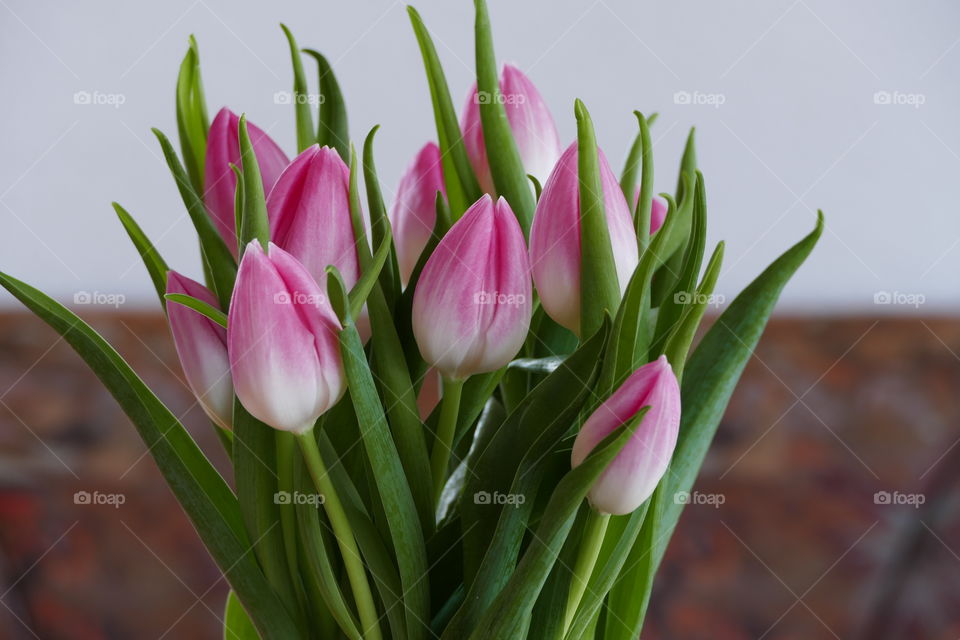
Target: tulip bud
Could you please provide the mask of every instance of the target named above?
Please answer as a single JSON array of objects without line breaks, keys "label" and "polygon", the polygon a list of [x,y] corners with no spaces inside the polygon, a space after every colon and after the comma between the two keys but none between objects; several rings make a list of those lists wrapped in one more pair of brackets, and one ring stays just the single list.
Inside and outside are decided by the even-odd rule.
[{"label": "tulip bud", "polygon": [[[208,138],[205,161],[204,192],[204,201],[220,234],[230,251],[236,256],[237,246],[235,218],[236,177],[229,165],[241,166],[239,142],[239,117],[224,106],[218,113],[211,124]],[[272,186],[289,162],[283,151],[268,135],[248,120],[247,126],[260,171],[265,193],[269,193]]]},{"label": "tulip bud", "polygon": [[[500,79],[500,94],[525,172],[534,176],[542,185],[560,156],[561,144],[554,120],[544,100],[530,79],[513,65],[505,64]],[[481,123],[479,105],[494,98],[488,95],[479,95],[475,84],[464,108],[461,124],[465,148],[482,190],[493,195],[495,191],[488,162]]]},{"label": "tulip bud", "polygon": [[[580,217],[577,143],[575,141],[563,154],[544,185],[531,228],[530,241],[530,255],[533,279],[544,308],[554,321],[579,334],[580,313],[581,233]],[[621,294],[623,293],[638,263],[638,250],[631,212],[621,189],[602,151],[598,150],[599,165],[607,225]]]},{"label": "tulip bud", "polygon": [[[666,204],[660,198],[654,197],[652,199],[650,223],[650,234],[655,233],[664,223],[668,209]],[[637,188],[633,204],[635,210],[640,197],[640,188]]]},{"label": "tulip bud", "polygon": [[506,365],[518,352],[525,340],[532,313],[532,296],[529,267],[522,230],[507,202],[502,198],[495,203],[489,195],[485,195],[470,207],[439,243],[424,267],[415,290],[412,311],[413,332],[424,359],[449,379],[460,380],[473,374],[493,371]]},{"label": "tulip bud", "polygon": [[423,147],[401,178],[390,217],[394,235],[401,278],[404,283],[408,281],[433,231],[436,221],[436,195],[438,191],[446,194],[439,148],[432,141]]},{"label": "tulip bud", "polygon": [[[188,384],[204,411],[215,423],[226,429],[232,429],[233,388],[227,351],[227,331],[220,325],[192,309],[174,302],[167,302],[167,314],[177,353]],[[217,308],[218,302],[211,292],[201,284],[174,271],[168,271],[166,293],[190,295]]]},{"label": "tulip bud", "polygon": [[257,241],[252,241],[243,253],[229,310],[227,342],[230,365],[237,397],[249,413],[261,421],[277,429],[299,433],[308,431],[319,416],[337,403],[345,389],[343,369],[337,338],[341,326],[323,291],[305,267],[290,254],[271,243],[266,254]]},{"label": "tulip bud", "polygon": [[622,449],[597,480],[587,495],[591,505],[600,512],[621,515],[631,513],[650,497],[668,467],[677,441],[681,409],[680,392],[677,380],[665,356],[638,368],[584,423],[574,442],[572,452],[572,466],[577,467],[602,440],[616,429],[629,422],[643,407],[650,407]]}]

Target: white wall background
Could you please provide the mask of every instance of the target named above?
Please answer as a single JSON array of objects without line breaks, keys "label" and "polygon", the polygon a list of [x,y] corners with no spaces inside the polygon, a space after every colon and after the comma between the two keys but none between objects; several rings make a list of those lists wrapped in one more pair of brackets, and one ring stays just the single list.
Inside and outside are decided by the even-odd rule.
[{"label": "white wall background", "polygon": [[[960,166],[960,5],[953,0],[689,0],[685,2],[490,0],[498,57],[524,68],[550,102],[564,141],[574,139],[573,98],[583,98],[592,112],[602,145],[618,170],[636,127],[632,109],[661,112],[655,128],[658,191],[671,190],[687,127],[697,124],[700,162],[707,179],[711,241],[727,240],[727,260],[718,291],[733,295],[780,252],[813,227],[816,207],[827,213],[827,232],[812,258],[786,290],[783,308],[790,311],[915,312],[909,305],[875,306],[876,291],[922,295],[922,312],[960,309],[960,216],[957,186]],[[172,267],[199,276],[193,232],[149,128],[155,125],[175,137],[173,94],[177,69],[191,32],[198,37],[211,116],[224,103],[270,132],[290,154],[295,150],[292,106],[274,104],[274,93],[291,88],[288,48],[277,23],[290,24],[302,45],[322,49],[333,62],[348,101],[353,139],[360,140],[378,122],[378,166],[388,197],[412,154],[435,132],[419,53],[402,3],[373,0],[353,2],[234,2],[210,0],[51,2],[0,0],[0,230],[0,268],[70,302],[78,290],[122,294],[130,305],[155,303],[148,277],[108,203],[116,199],[135,215]],[[417,5],[436,41],[458,107],[469,85],[473,67],[472,4],[469,0],[420,0]],[[78,90],[123,95],[122,107],[74,104]],[[722,106],[674,103],[679,91],[722,96]],[[877,91],[890,92],[893,104],[876,104]],[[1,304],[16,302],[4,293]]]}]

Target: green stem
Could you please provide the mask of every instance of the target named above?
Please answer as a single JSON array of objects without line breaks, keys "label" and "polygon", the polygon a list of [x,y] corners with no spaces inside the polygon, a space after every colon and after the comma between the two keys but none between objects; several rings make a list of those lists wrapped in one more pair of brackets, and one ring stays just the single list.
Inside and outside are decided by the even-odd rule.
[{"label": "green stem", "polygon": [[609,514],[601,514],[590,508],[588,514],[581,540],[579,553],[575,564],[565,613],[564,634],[568,631],[574,619],[581,600],[596,563],[603,542],[604,536],[609,520]]},{"label": "green stem", "polygon": [[431,455],[431,465],[434,493],[434,504],[438,505],[447,477],[447,470],[455,433],[461,396],[464,380],[455,380],[444,378],[439,423]]},{"label": "green stem", "polygon": [[324,464],[312,430],[297,436],[308,470],[317,490],[323,497],[323,504],[338,544],[357,607],[364,639],[381,640],[381,634],[376,607],[363,564],[351,526]]},{"label": "green stem", "polygon": [[282,431],[277,431],[275,436],[278,480],[278,494],[286,494],[290,499],[286,501],[279,501],[279,508],[281,528],[286,559],[291,582],[296,590],[300,606],[306,611],[305,594],[301,586],[299,569],[295,511],[293,500],[295,490],[293,474],[294,467],[292,462],[296,447],[293,434]]}]

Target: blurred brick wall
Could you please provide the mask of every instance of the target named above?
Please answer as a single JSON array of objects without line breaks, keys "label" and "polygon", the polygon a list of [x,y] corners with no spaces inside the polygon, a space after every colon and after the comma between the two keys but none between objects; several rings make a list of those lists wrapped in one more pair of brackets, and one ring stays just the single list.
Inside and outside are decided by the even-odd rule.
[{"label": "blurred brick wall", "polygon": [[[654,640],[713,640],[821,638],[955,639],[960,636],[960,473],[960,322],[947,319],[781,319],[774,320],[745,372],[658,577],[645,637]],[[0,638],[86,639],[117,638],[219,638],[221,610],[226,587],[164,483],[133,427],[77,356],[45,326],[27,315],[0,315],[0,605]],[[225,468],[220,446],[183,383],[176,357],[161,317],[122,315],[88,318],[183,421],[219,467]],[[123,496],[123,504],[76,504],[77,491]]]}]

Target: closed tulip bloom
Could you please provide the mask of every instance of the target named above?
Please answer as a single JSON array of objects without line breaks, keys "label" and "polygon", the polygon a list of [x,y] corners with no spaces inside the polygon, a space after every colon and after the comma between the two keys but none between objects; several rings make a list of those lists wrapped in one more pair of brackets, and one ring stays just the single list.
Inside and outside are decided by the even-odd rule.
[{"label": "closed tulip bloom", "polygon": [[[204,186],[204,201],[213,219],[214,224],[230,250],[236,257],[237,241],[235,225],[235,209],[236,177],[229,164],[241,167],[241,162],[238,133],[239,129],[239,117],[224,106],[218,113],[211,124],[206,148]],[[264,132],[248,120],[247,126],[260,171],[265,193],[269,193],[272,186],[289,162],[288,158],[276,143]]]},{"label": "closed tulip bloom", "polygon": [[[534,176],[543,185],[561,154],[561,144],[554,120],[544,100],[530,79],[513,65],[505,64],[500,79],[500,90],[508,121],[526,173]],[[495,194],[494,186],[488,163],[481,123],[479,106],[481,102],[489,100],[490,96],[479,96],[475,84],[466,103],[461,120],[461,127],[466,150],[481,187],[485,193]]]},{"label": "closed tulip bloom", "polygon": [[390,216],[396,246],[401,278],[404,283],[408,281],[433,231],[436,220],[436,192],[446,193],[441,164],[440,150],[435,143],[429,142],[421,150],[401,178]]},{"label": "closed tulip bloom", "polygon": [[[659,197],[653,197],[651,207],[650,230],[651,235],[660,229],[664,223],[667,213],[668,207]],[[639,200],[640,194],[640,188],[638,187],[635,193],[633,205],[635,209]]]},{"label": "closed tulip bloom", "polygon": [[485,195],[471,206],[440,242],[425,265],[414,293],[412,316],[414,335],[424,359],[449,379],[458,380],[474,374],[492,371],[505,366],[517,353],[525,340],[532,313],[532,296],[529,267],[522,230],[507,202],[501,198],[495,204],[489,195]]},{"label": "closed tulip bloom", "polygon": [[[227,350],[227,336],[224,328],[205,316],[183,305],[170,301],[167,305],[167,314],[177,353],[188,384],[204,411],[210,419],[227,430],[232,427],[232,408],[234,394]],[[218,302],[209,290],[201,284],[174,271],[168,271],[166,293],[189,295],[218,308]]]},{"label": "closed tulip bloom", "polygon": [[[533,279],[545,310],[557,323],[579,334],[580,312],[581,235],[577,154],[577,144],[575,141],[563,154],[544,186],[535,214],[530,233],[530,255]],[[638,250],[631,212],[621,189],[602,151],[598,150],[601,182],[603,190],[606,219],[621,295],[625,289],[638,263]]]},{"label": "closed tulip bloom", "polygon": [[676,445],[681,411],[680,392],[677,380],[665,356],[661,356],[658,360],[640,367],[588,418],[575,439],[572,452],[572,466],[577,467],[600,442],[617,428],[629,422],[644,406],[649,409],[623,448],[597,480],[589,492],[588,498],[593,507],[603,513],[618,515],[628,514],[637,508],[651,495],[667,469]]},{"label": "closed tulip bloom", "polygon": [[320,415],[337,403],[346,388],[338,342],[341,326],[324,293],[308,270],[290,254],[271,243],[266,253],[257,241],[252,241],[245,249],[238,272],[229,312],[227,342],[230,365],[237,397],[249,413],[261,421],[277,429],[299,433],[308,431]]}]

